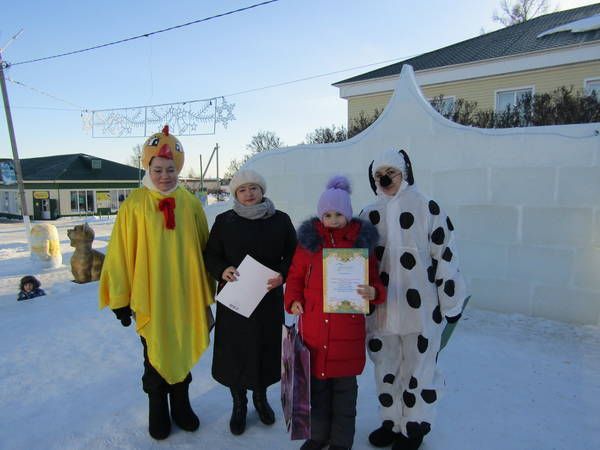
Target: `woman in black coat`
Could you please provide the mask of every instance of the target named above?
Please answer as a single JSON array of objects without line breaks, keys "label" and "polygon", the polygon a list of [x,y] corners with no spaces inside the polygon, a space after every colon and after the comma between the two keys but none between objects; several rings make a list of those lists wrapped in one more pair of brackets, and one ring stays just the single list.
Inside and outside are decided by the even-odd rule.
[{"label": "woman in black coat", "polygon": [[230,389],[233,400],[233,409],[230,424],[230,431],[237,436],[245,431],[247,408],[246,391],[253,390],[253,402],[262,422],[269,425],[275,422],[274,412],[267,402],[266,388],[280,380],[281,352],[281,331],[284,318],[282,285],[290,265],[296,245],[296,232],[288,215],[275,209],[274,204],[265,196],[266,182],[261,175],[251,170],[240,170],[232,179],[229,186],[234,200],[234,208],[217,216],[210,233],[204,256],[207,270],[219,283],[219,289],[227,282],[236,282],[238,273],[236,269],[247,254],[280,275],[268,281],[268,292],[248,319],[217,302],[212,371],[213,378]]}]

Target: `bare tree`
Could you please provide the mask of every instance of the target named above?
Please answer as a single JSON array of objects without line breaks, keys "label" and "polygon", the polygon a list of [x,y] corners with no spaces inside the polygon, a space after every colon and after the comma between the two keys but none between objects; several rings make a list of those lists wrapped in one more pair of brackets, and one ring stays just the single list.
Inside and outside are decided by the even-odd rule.
[{"label": "bare tree", "polygon": [[250,155],[246,155],[244,156],[238,160],[239,159],[232,159],[228,167],[225,171],[224,176],[225,179],[231,179],[237,172],[247,161],[250,157]]},{"label": "bare tree", "polygon": [[501,12],[499,15],[495,10],[491,19],[506,26],[522,23],[530,19],[545,13],[550,9],[550,4],[549,0],[501,0],[500,5]]},{"label": "bare tree", "polygon": [[251,151],[251,155],[265,151],[276,149],[282,147],[284,144],[278,136],[274,132],[268,131],[260,131],[255,135],[253,136],[250,143],[246,145],[246,148]]},{"label": "bare tree", "polygon": [[383,111],[377,108],[373,110],[373,114],[369,115],[362,110],[360,112],[358,116],[353,118],[348,128],[348,139],[358,134],[362,131],[370,126],[379,116]]},{"label": "bare tree", "polygon": [[285,144],[282,141],[274,132],[261,130],[251,138],[251,142],[246,145],[246,149],[250,151],[250,154],[246,154],[241,158],[231,160],[229,165],[224,174],[224,179],[231,179],[243,165],[249,160],[252,155],[263,152],[279,148]]},{"label": "bare tree", "polygon": [[137,144],[132,149],[132,153],[127,160],[126,163],[128,165],[139,169],[140,168],[141,160],[142,149],[141,145]]},{"label": "bare tree", "polygon": [[331,127],[323,127],[315,129],[314,131],[306,135],[306,142],[309,144],[318,144],[325,143],[340,142],[346,140],[348,136],[347,130],[345,126],[336,127],[336,125],[332,125]]}]

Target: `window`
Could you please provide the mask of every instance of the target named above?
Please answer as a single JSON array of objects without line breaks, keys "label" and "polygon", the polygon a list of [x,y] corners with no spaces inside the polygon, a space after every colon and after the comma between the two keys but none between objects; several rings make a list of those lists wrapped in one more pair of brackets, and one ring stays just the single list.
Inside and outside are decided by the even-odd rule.
[{"label": "window", "polygon": [[116,212],[119,208],[120,204],[128,197],[131,191],[130,189],[119,189],[110,191],[111,199],[111,211]]},{"label": "window", "polygon": [[597,98],[600,98],[600,78],[595,78],[597,79],[588,79],[584,81],[584,91],[586,95],[590,95],[594,92]]},{"label": "window", "polygon": [[4,198],[3,207],[3,211],[8,212],[10,211],[10,193],[8,192],[4,192]]},{"label": "window", "polygon": [[525,88],[521,88],[513,90],[505,90],[496,92],[495,106],[495,112],[503,112],[510,106],[511,108],[515,106],[519,100],[528,95],[533,96],[534,92],[532,87]]},{"label": "window", "polygon": [[445,116],[450,115],[453,111],[455,105],[456,97],[452,96],[444,97],[446,96],[440,96],[428,99],[431,105],[441,114]]},{"label": "window", "polygon": [[95,212],[94,201],[94,192],[90,190],[83,190],[81,191],[70,191],[71,203],[71,212],[78,213]]}]

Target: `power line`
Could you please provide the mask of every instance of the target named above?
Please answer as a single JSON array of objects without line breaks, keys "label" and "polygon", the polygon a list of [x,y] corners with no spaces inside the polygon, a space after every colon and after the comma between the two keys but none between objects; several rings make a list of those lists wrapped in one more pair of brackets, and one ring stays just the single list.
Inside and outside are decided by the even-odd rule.
[{"label": "power line", "polygon": [[20,65],[43,61],[81,53],[98,49],[123,43],[165,32],[181,28],[233,14],[277,2],[278,0],[268,0],[245,7],[200,19],[182,24],[159,30],[150,32],[135,36],[107,43],[98,45],[91,47],[50,56],[12,63],[5,62],[5,67]]},{"label": "power line", "polygon": [[[245,90],[232,93],[199,99],[194,99],[178,101],[177,103],[188,103],[203,102],[216,99],[217,98],[227,98],[248,93],[260,91],[292,84],[337,74],[363,68],[409,59],[416,55],[414,55],[396,58],[386,60],[352,67],[329,72],[305,77],[273,84]],[[109,110],[133,108],[131,107],[122,107],[120,108],[111,108]],[[158,105],[145,105],[148,106],[162,106],[165,104],[160,104]],[[135,109],[142,106],[136,106]]]},{"label": "power line", "polygon": [[[305,77],[255,88],[245,90],[223,95],[219,95],[209,98],[188,100],[177,102],[180,103],[188,103],[201,102],[218,98],[230,97],[244,94],[283,86],[337,74],[363,68],[405,60],[417,55],[410,55],[361,65],[320,74]],[[7,78],[11,82],[28,88],[41,94],[57,100],[80,108],[79,110],[52,108],[18,106],[14,108],[27,109],[50,109],[78,111],[87,111],[87,109],[71,102],[64,100],[40,90],[27,86],[23,83]],[[132,107],[123,107],[120,109],[126,109]],[[151,105],[154,106],[164,106],[162,105]]]},{"label": "power line", "polygon": [[31,90],[35,92],[53,99],[73,106],[77,107],[79,111],[87,109],[79,105],[63,99],[36,88],[27,85],[21,82],[14,80],[10,77],[6,77],[7,80],[15,84]]},{"label": "power line", "polygon": [[0,54],[4,52],[17,38],[23,31],[23,29],[21,29],[5,44],[5,46],[0,49]]},{"label": "power line", "polygon": [[82,112],[82,110],[81,109],[69,108],[61,108],[49,107],[27,106],[14,106],[11,108],[16,109],[21,109],[40,110],[59,111],[78,112]]},{"label": "power line", "polygon": [[407,59],[417,55],[413,55],[411,56],[391,59],[363,65],[357,66],[321,74],[306,77],[292,80],[288,81],[246,90],[233,93],[227,94],[222,95],[222,97],[230,97],[234,96],[268,89],[310,80],[324,77],[332,75],[349,71],[373,66]]}]

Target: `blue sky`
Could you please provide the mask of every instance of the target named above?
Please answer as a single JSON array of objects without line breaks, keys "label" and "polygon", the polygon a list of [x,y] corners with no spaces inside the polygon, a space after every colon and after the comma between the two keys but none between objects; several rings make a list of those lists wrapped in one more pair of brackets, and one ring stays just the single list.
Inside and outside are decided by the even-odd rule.
[{"label": "blue sky", "polygon": [[[215,144],[219,142],[221,175],[231,159],[247,154],[245,146],[259,130],[272,130],[288,145],[298,144],[317,127],[346,123],[346,101],[341,99],[332,83],[381,66],[358,69],[274,88],[232,96],[228,94],[397,58],[402,59],[458,42],[498,28],[491,18],[500,0],[476,0],[411,2],[396,0],[359,1],[353,0],[281,0],[275,3],[147,38],[82,54],[8,68],[7,76],[26,85],[72,103],[61,102],[10,82],[8,87],[20,158],[82,152],[121,162],[127,161],[133,146],[143,143],[143,138],[95,139],[82,128],[80,109],[102,109],[174,102],[225,95],[227,101],[235,103],[235,120],[225,129],[219,125],[215,135],[180,137],[186,153],[185,175],[192,166],[199,173],[199,154],[206,160]],[[0,48],[21,28],[23,32],[2,54],[7,62],[16,62],[76,50],[153,31],[258,3],[259,0],[231,1],[125,1],[83,2],[73,1],[3,2],[0,18]],[[0,158],[12,158],[4,113],[0,115]],[[564,9],[596,3],[593,1],[563,0],[552,5]]]}]

